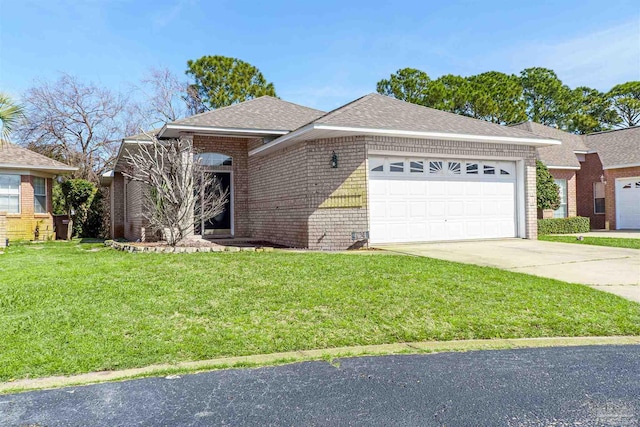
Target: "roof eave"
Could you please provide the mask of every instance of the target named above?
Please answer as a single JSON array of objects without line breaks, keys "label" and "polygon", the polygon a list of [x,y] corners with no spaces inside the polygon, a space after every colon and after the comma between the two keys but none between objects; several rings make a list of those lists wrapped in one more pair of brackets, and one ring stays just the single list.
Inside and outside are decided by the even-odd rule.
[{"label": "roof eave", "polygon": [[250,151],[249,155],[265,154],[275,149],[275,147],[283,148],[294,143],[315,130],[340,132],[355,135],[370,135],[396,137],[433,139],[459,141],[468,141],[494,143],[526,145],[540,147],[547,146],[560,145],[561,141],[551,139],[522,137],[511,137],[464,134],[437,132],[413,131],[375,128],[365,128],[329,125],[318,123],[313,123],[287,134],[263,146]]},{"label": "roof eave", "polygon": [[28,170],[35,170],[52,173],[59,174],[64,174],[72,172],[79,170],[77,167],[65,166],[54,166],[34,165],[22,164],[0,163],[0,169]]},{"label": "roof eave", "polygon": [[614,169],[630,168],[635,167],[640,167],[640,163],[632,163],[628,164],[623,164],[607,166],[603,166],[603,170]]},{"label": "roof eave", "polygon": [[202,126],[179,124],[166,124],[158,133],[157,138],[173,138],[178,137],[181,132],[218,135],[245,137],[257,137],[289,134],[290,130],[272,129],[238,128],[228,127]]}]

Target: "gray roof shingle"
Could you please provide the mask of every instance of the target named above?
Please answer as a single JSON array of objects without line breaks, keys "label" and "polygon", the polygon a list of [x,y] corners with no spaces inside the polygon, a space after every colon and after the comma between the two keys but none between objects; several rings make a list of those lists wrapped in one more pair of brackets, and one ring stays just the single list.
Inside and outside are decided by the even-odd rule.
[{"label": "gray roof shingle", "polygon": [[539,159],[547,166],[567,167],[580,168],[580,163],[573,151],[587,151],[588,149],[584,142],[584,136],[573,134],[554,128],[534,122],[523,122],[511,126],[511,127],[525,130],[542,137],[550,138],[560,140],[563,144],[552,146],[537,148],[537,154]]},{"label": "gray roof shingle", "polygon": [[52,171],[69,171],[77,169],[70,166],[35,152],[11,143],[7,143],[0,147],[0,168],[7,168],[16,167],[25,168],[32,167],[35,169],[44,169]]},{"label": "gray roof shingle", "polygon": [[330,125],[423,132],[435,132],[489,136],[525,138],[535,138],[536,136],[525,130],[500,125],[427,107],[417,105],[379,94],[372,93],[328,113],[316,119],[313,123]]},{"label": "gray roof shingle", "polygon": [[310,122],[325,114],[325,112],[278,99],[270,96],[264,96],[247,101],[196,115],[172,122],[172,125],[207,126],[212,127],[290,131]]},{"label": "gray roof shingle", "polygon": [[640,165],[640,126],[627,128],[590,134],[586,136],[586,143],[590,149],[597,151],[604,168],[629,165]]}]

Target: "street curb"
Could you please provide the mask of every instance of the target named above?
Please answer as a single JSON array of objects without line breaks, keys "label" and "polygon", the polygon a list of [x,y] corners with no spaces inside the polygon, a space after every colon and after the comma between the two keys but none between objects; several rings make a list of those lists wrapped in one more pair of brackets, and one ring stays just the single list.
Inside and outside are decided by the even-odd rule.
[{"label": "street curb", "polygon": [[221,369],[278,365],[307,361],[326,360],[330,362],[337,358],[373,355],[413,354],[457,351],[488,350],[545,347],[559,347],[601,345],[627,345],[640,344],[640,336],[614,336],[612,337],[570,337],[499,339],[486,339],[443,341],[429,341],[345,347],[323,349],[307,350],[247,356],[228,357],[206,360],[153,365],[145,367],[113,371],[94,372],[68,376],[56,376],[32,379],[23,379],[0,383],[0,394],[4,394],[36,390],[75,386],[153,376],[163,376],[171,374],[196,372]]}]

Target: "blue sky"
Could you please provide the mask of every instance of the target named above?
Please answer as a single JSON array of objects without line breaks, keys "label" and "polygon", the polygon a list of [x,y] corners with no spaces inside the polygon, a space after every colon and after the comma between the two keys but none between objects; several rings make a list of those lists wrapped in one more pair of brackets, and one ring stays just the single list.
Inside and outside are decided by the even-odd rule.
[{"label": "blue sky", "polygon": [[217,54],[238,57],[258,67],[283,99],[327,110],[375,90],[375,83],[400,68],[411,67],[422,69],[434,78],[447,73],[469,75],[491,70],[515,73],[529,66],[542,66],[554,69],[565,83],[572,87],[587,85],[604,91],[621,82],[640,79],[640,7],[636,1],[540,0],[520,1],[421,1],[413,2],[347,1],[325,1],[321,2],[169,0],[140,1],[128,0],[0,0],[0,89],[17,97],[37,79],[54,79],[61,71],[125,92],[152,67],[167,67],[182,76],[188,59]]}]

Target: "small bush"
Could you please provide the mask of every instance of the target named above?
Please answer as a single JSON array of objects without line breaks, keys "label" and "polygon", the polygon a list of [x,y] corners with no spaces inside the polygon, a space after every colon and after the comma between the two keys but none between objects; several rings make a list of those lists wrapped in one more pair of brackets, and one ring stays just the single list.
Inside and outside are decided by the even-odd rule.
[{"label": "small bush", "polygon": [[586,217],[571,217],[567,218],[560,218],[538,219],[538,235],[555,234],[560,234],[581,233],[590,231],[590,220]]}]

